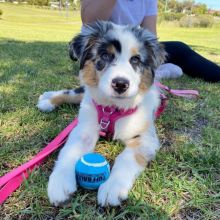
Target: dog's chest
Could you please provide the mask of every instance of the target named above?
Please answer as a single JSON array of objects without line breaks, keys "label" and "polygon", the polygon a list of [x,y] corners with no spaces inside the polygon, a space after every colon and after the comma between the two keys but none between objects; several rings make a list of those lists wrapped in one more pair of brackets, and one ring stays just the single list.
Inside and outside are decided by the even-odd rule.
[{"label": "dog's chest", "polygon": [[115,126],[113,139],[126,140],[133,138],[135,136],[143,133],[148,129],[152,122],[151,123],[150,116],[153,113],[150,113],[147,109],[143,107],[139,107],[136,112],[131,115],[124,117],[116,121]]}]

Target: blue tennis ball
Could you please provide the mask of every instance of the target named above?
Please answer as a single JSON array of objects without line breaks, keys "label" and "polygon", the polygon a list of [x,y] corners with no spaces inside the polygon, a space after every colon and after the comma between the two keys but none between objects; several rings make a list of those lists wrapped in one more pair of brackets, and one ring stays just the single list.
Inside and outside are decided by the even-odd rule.
[{"label": "blue tennis ball", "polygon": [[88,189],[98,189],[101,184],[105,182],[108,178],[110,174],[110,168],[109,164],[105,158],[105,157],[100,154],[96,153],[90,153],[81,157],[77,162],[75,167],[76,179],[78,184],[82,187]]}]

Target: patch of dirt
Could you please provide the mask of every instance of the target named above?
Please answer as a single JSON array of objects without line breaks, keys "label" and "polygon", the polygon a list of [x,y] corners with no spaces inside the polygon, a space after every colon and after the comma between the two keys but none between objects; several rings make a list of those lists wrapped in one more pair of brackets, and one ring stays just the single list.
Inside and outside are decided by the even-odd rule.
[{"label": "patch of dirt", "polygon": [[202,216],[202,214],[200,210],[195,208],[184,208],[180,210],[179,213],[172,217],[171,216],[171,220],[199,220],[203,219]]},{"label": "patch of dirt", "polygon": [[194,126],[190,128],[191,127],[185,127],[178,131],[177,132],[177,133],[181,133],[181,134],[186,136],[190,138],[189,139],[196,143],[200,143],[202,138],[202,132],[203,128],[207,126],[208,124],[208,120],[203,118],[198,118],[196,121],[195,119]]}]

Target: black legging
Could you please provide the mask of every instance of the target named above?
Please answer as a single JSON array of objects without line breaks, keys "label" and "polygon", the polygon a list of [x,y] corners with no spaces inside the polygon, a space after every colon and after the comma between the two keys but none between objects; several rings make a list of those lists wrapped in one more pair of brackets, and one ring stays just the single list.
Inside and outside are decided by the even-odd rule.
[{"label": "black legging", "polygon": [[175,41],[171,41],[167,42],[161,42],[163,43],[168,54],[168,56],[166,62],[175,64],[181,67],[184,73],[185,73],[193,77],[198,77],[210,82],[220,82],[220,68],[219,66],[203,57],[194,51],[188,46],[185,44],[181,42]]}]

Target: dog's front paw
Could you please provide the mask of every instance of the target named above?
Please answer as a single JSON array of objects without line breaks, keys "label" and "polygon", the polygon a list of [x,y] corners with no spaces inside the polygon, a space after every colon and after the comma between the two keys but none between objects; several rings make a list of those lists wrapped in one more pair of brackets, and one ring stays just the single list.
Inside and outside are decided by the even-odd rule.
[{"label": "dog's front paw", "polygon": [[48,195],[50,203],[56,206],[57,206],[63,203],[68,200],[73,193],[77,190],[76,181],[75,176],[73,171],[71,174],[65,172],[65,169],[63,172],[59,171],[54,171],[51,175],[49,179],[48,188]]},{"label": "dog's front paw", "polygon": [[53,91],[45,92],[39,97],[37,106],[41,111],[46,112],[50,112],[54,110],[56,106],[51,102],[53,98],[62,94],[64,92],[61,90],[59,91]]},{"label": "dog's front paw", "polygon": [[129,191],[131,187],[130,184],[129,184],[122,180],[122,181],[119,180],[115,177],[110,177],[107,181],[100,186],[98,192],[98,204],[102,206],[108,206],[106,205],[115,206],[119,206],[121,203],[121,201],[126,200],[128,196]]}]

